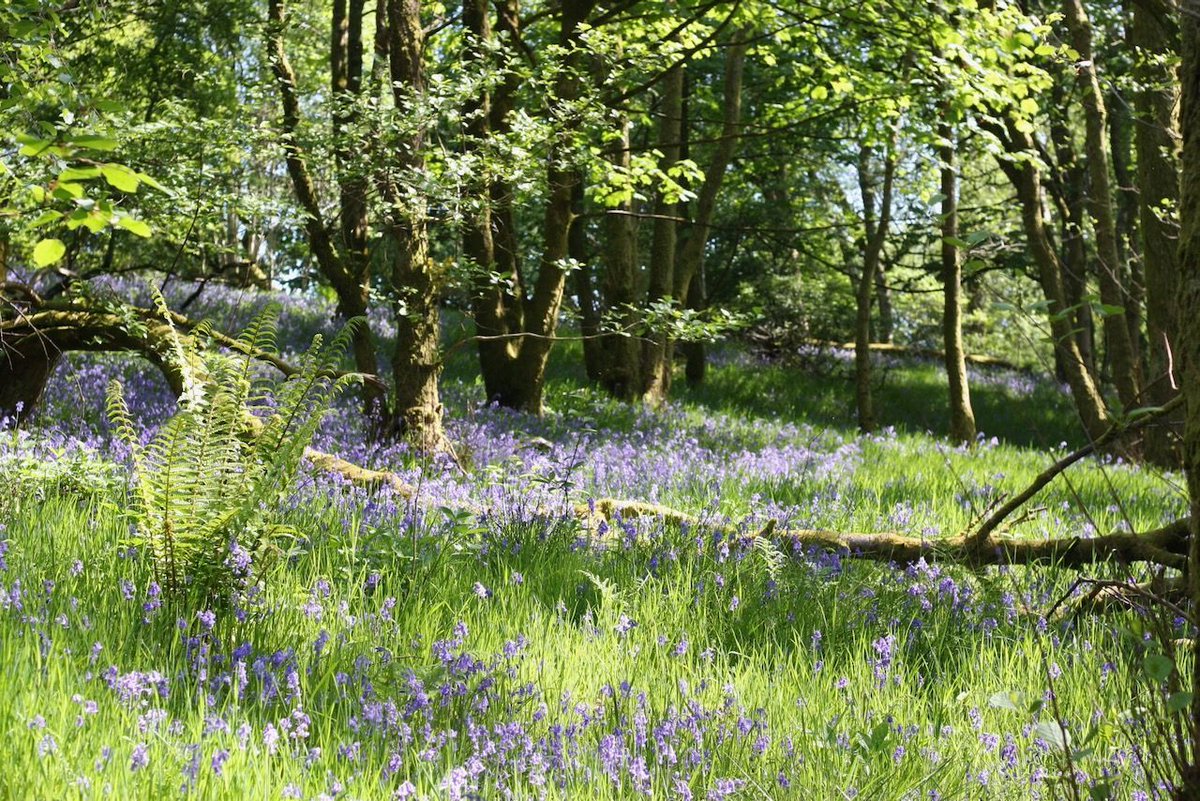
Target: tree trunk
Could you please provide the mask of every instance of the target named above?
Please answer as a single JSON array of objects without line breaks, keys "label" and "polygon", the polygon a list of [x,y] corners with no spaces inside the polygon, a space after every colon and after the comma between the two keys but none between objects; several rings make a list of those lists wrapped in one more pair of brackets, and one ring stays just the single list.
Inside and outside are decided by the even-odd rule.
[{"label": "tree trunk", "polygon": [[[944,305],[943,310],[943,346],[948,380],[951,440],[968,445],[975,439],[976,425],[971,403],[962,332],[961,293],[962,268],[959,247],[954,243],[958,238],[958,185],[956,131],[951,123],[945,122],[940,125],[939,135],[943,142],[940,148],[942,209],[942,230],[941,259]],[[942,113],[947,117],[950,112],[946,107]]]},{"label": "tree trunk", "polygon": [[860,148],[858,167],[858,177],[863,206],[865,241],[863,264],[856,292],[855,380],[858,422],[860,430],[865,433],[872,433],[877,425],[871,394],[871,372],[870,329],[873,286],[890,224],[894,176],[896,167],[895,138],[893,133],[886,148],[882,188],[877,205],[875,179],[872,163],[874,148],[865,145]]},{"label": "tree trunk", "polygon": [[[671,298],[674,290],[677,235],[678,225],[674,218],[678,211],[678,204],[668,200],[660,191],[655,199],[653,229],[648,275],[649,279],[646,299],[648,305],[662,302]],[[682,65],[675,65],[663,75],[658,138],[658,148],[663,155],[658,166],[665,172],[673,168],[680,158],[684,72]],[[648,405],[658,406],[666,400],[670,387],[672,366],[668,357],[668,335],[664,332],[649,331],[643,344],[641,365],[642,371],[642,398]]]},{"label": "tree trunk", "polygon": [[[706,342],[701,339],[683,343],[682,348],[685,358],[685,377],[687,385],[692,388],[700,386],[706,378],[707,366]],[[691,310],[702,311],[707,307],[705,265],[702,261],[689,284],[686,300],[686,307]]]},{"label": "tree trunk", "polygon": [[[1053,339],[1084,429],[1093,439],[1102,435],[1109,427],[1110,419],[1102,396],[1080,352],[1070,317],[1060,313],[1067,308],[1062,267],[1045,227],[1043,188],[1040,171],[1029,159],[1016,162],[1000,157],[999,164],[1015,187],[1021,207],[1023,225],[1033,260],[1037,267],[1043,295],[1049,305],[1048,316]],[[1006,141],[1007,148],[1014,154],[1037,152],[1030,134],[1017,130],[1010,121],[1006,129],[998,132]]]},{"label": "tree trunk", "polygon": [[599,338],[601,324],[599,302],[596,292],[591,255],[589,248],[585,209],[585,188],[581,177],[574,188],[573,211],[576,220],[571,227],[568,246],[569,257],[574,267],[573,275],[580,317],[585,372],[589,381],[598,382],[604,377],[604,353]]},{"label": "tree trunk", "polygon": [[878,314],[873,341],[882,344],[892,344],[894,333],[894,314],[886,276],[887,266],[886,262],[881,260],[875,273],[875,299],[878,309]]},{"label": "tree trunk", "polygon": [[[1151,405],[1164,405],[1178,394],[1177,374],[1173,370],[1174,354],[1178,346],[1176,305],[1179,294],[1177,255],[1178,226],[1170,219],[1168,210],[1177,207],[1179,198],[1178,169],[1179,130],[1175,112],[1178,98],[1177,76],[1171,67],[1157,58],[1178,49],[1176,9],[1171,1],[1167,6],[1173,13],[1167,18],[1138,2],[1133,4],[1131,43],[1146,57],[1135,56],[1138,90],[1134,98],[1137,121],[1135,128],[1140,232],[1146,300],[1146,319],[1148,336],[1146,390]],[[1147,429],[1145,438],[1146,456],[1160,466],[1179,466],[1178,435],[1183,419],[1177,415]]]},{"label": "tree trunk", "polygon": [[[641,342],[632,336],[639,319],[635,309],[638,299],[637,276],[637,222],[633,212],[633,203],[630,199],[604,215],[603,228],[604,246],[602,257],[604,265],[602,292],[605,305],[615,316],[624,333],[606,336],[601,341],[604,353],[604,374],[602,382],[606,390],[619,400],[632,401],[637,398],[640,379]],[[621,135],[612,158],[615,167],[628,169],[631,161],[630,124],[627,116],[622,115],[619,124]]]},{"label": "tree trunk", "polygon": [[[390,289],[397,333],[392,362],[394,385],[393,430],[423,452],[435,452],[446,447],[438,385],[441,368],[439,303],[443,280],[430,259],[426,209],[421,198],[410,194],[405,205],[393,186],[388,197],[392,209],[387,230],[393,246]],[[422,54],[424,36],[420,16],[420,0],[388,0],[390,77],[397,109],[418,101],[426,90]],[[418,174],[424,168],[424,132],[419,130],[397,145],[393,164],[401,175]]]},{"label": "tree trunk", "polygon": [[[1180,283],[1179,310],[1179,343],[1186,408],[1183,448],[1183,464],[1186,472],[1191,512],[1188,582],[1193,609],[1200,608],[1200,429],[1200,0],[1184,0],[1181,9],[1181,128],[1183,141],[1180,189],[1180,230],[1178,265]],[[1187,766],[1175,798],[1182,799],[1200,799],[1200,657],[1192,660],[1191,688],[1193,692],[1189,725],[1191,764]]]},{"label": "tree trunk", "polygon": [[[480,327],[497,323],[505,330],[500,339],[480,341],[485,385],[489,398],[505,406],[541,415],[546,365],[557,328],[558,316],[564,292],[570,248],[570,230],[575,217],[573,205],[580,176],[576,168],[566,164],[576,121],[572,115],[560,123],[560,137],[551,145],[547,173],[547,198],[542,226],[543,250],[536,279],[530,292],[521,279],[510,191],[494,212],[493,235],[497,267],[511,267],[515,280],[515,293],[492,293],[487,304],[487,319],[476,317]],[[555,82],[554,99],[565,108],[579,97],[580,27],[595,4],[595,0],[565,0],[561,5],[559,44],[566,56],[566,64]],[[497,28],[508,32],[515,41],[518,33],[517,2],[506,0],[498,6]],[[503,343],[503,347],[485,347],[486,341]],[[499,93],[493,107],[500,106]],[[495,128],[496,113],[491,117]]]},{"label": "tree trunk", "polygon": [[[340,180],[339,242],[331,235],[305,155],[296,142],[301,113],[295,73],[287,56],[283,38],[286,14],[283,0],[271,0],[268,7],[268,36],[271,64],[280,96],[283,115],[281,141],[288,173],[305,221],[306,234],[311,254],[337,297],[338,314],[345,320],[366,316],[370,290],[370,263],[367,248],[368,227],[367,222],[366,187],[362,178],[347,174],[345,130],[351,119],[345,112],[361,89],[362,57],[361,23],[363,7],[361,0],[352,0],[349,13],[344,0],[338,0],[333,6],[330,60],[332,89],[344,104],[333,116]],[[352,342],[357,371],[371,375],[377,374],[378,365],[373,337],[368,325],[355,328]],[[364,407],[372,415],[385,413],[386,400],[380,384],[364,383]]]},{"label": "tree trunk", "polygon": [[[488,400],[513,405],[512,399],[519,397],[520,389],[513,365],[523,344],[519,334],[523,330],[525,287],[517,239],[512,187],[503,181],[495,181],[487,188],[483,211],[475,223],[478,229],[475,240],[469,231],[464,243],[465,254],[477,264],[479,270],[475,284],[473,306],[481,371]],[[488,104],[486,119],[478,121],[473,128],[478,137],[490,132],[501,135],[509,133],[519,78],[510,70],[490,98],[483,98]],[[481,42],[491,39],[486,0],[464,0],[464,26]],[[497,5],[496,29],[514,44],[520,39],[518,0],[505,0]]]},{"label": "tree trunk", "polygon": [[1125,316],[1139,380],[1139,389],[1145,394],[1146,356],[1142,333],[1144,321],[1145,293],[1144,270],[1140,252],[1140,241],[1137,236],[1138,206],[1133,164],[1133,120],[1128,102],[1114,88],[1108,95],[1114,100],[1106,105],[1110,109],[1109,128],[1115,187],[1115,217],[1118,257],[1128,281],[1128,304]]},{"label": "tree trunk", "polygon": [[[749,44],[747,31],[739,31],[726,49],[724,66],[722,108],[722,130],[705,173],[704,181],[698,196],[695,213],[690,223],[676,262],[674,294],[690,309],[700,310],[706,307],[705,254],[719,192],[740,141],[743,79],[745,59]],[[686,375],[688,386],[697,386],[704,380],[706,369],[706,350],[703,342],[685,343]]]},{"label": "tree trunk", "polygon": [[1089,203],[1094,226],[1099,262],[1098,268],[1101,300],[1104,304],[1122,309],[1120,313],[1106,314],[1103,323],[1106,347],[1110,357],[1114,383],[1122,405],[1127,412],[1140,405],[1139,364],[1130,334],[1128,317],[1131,311],[1131,299],[1128,289],[1128,271],[1120,259],[1110,177],[1110,157],[1107,135],[1107,117],[1092,51],[1091,27],[1081,0],[1064,0],[1064,11],[1073,46],[1081,57],[1076,69],[1083,95],[1086,139],[1087,167],[1090,180]]},{"label": "tree trunk", "polygon": [[[370,299],[371,276],[368,182],[360,167],[351,164],[355,145],[349,139],[351,130],[358,118],[353,109],[362,102],[363,56],[362,26],[365,0],[350,0],[348,7],[345,0],[337,0],[333,5],[331,56],[331,87],[335,104],[332,121],[339,189],[341,251],[345,276],[342,291],[338,292],[340,314],[343,318],[366,317]],[[362,325],[354,329],[352,346],[357,370],[373,374],[378,371],[376,349],[370,326]],[[386,416],[386,398],[380,388],[364,383],[364,405],[367,413],[380,419]]]},{"label": "tree trunk", "polygon": [[[1062,246],[1060,260],[1064,293],[1065,308],[1074,309],[1071,313],[1077,347],[1087,369],[1094,379],[1097,374],[1095,355],[1095,326],[1091,304],[1083,299],[1087,296],[1088,260],[1084,231],[1086,220],[1086,171],[1078,161],[1071,130],[1064,115],[1051,115],[1050,132],[1058,168],[1057,175],[1062,198],[1061,223]],[[1052,99],[1057,107],[1065,108],[1070,100],[1064,80],[1056,80],[1052,90]],[[1061,351],[1056,349],[1056,364],[1061,373],[1060,378],[1066,380],[1066,371]]]}]

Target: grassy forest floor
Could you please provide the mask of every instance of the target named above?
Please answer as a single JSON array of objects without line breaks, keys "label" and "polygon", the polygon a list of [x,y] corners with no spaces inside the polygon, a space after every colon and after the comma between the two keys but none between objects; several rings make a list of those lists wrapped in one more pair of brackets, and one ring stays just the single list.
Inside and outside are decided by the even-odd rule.
[{"label": "grassy forest floor", "polygon": [[[421,506],[310,474],[297,489],[287,518],[295,542],[223,607],[163,598],[121,515],[127,471],[103,419],[103,386],[112,374],[124,374],[134,412],[148,430],[172,409],[165,385],[143,365],[106,358],[76,358],[58,376],[36,427],[0,436],[0,730],[7,739],[0,788],[2,798],[659,798],[964,799],[1073,797],[1152,799],[1164,779],[1163,684],[1142,620],[1131,614],[1045,619],[1078,574],[1053,568],[972,570],[948,565],[885,566],[748,539],[731,541],[645,519],[621,522],[601,541],[588,541],[565,512],[570,504],[604,496],[653,501],[757,531],[766,522],[841,530],[901,530],[933,537],[962,531],[999,493],[1016,491],[1079,439],[1068,399],[1055,383],[1012,372],[975,373],[972,392],[983,438],[969,450],[942,441],[943,391],[938,368],[924,363],[888,363],[878,401],[886,432],[866,438],[855,433],[849,369],[834,355],[809,368],[759,361],[734,347],[719,349],[707,384],[654,413],[613,403],[585,384],[571,347],[557,349],[544,419],[486,407],[467,346],[448,368],[444,391],[450,436],[462,447],[462,467],[368,444],[349,398],[329,417],[317,443],[354,461],[397,470],[434,504]],[[1185,511],[1178,476],[1091,460],[1051,485],[1016,531],[1033,536],[1071,536],[1160,526]],[[283,349],[299,349],[330,317],[322,303],[289,301],[283,322]],[[235,331],[248,317],[246,297],[214,291],[201,310]],[[487,505],[486,518],[435,508],[465,501]],[[1097,566],[1089,576],[1125,575],[1117,567]],[[534,511],[558,508],[561,521]]]}]

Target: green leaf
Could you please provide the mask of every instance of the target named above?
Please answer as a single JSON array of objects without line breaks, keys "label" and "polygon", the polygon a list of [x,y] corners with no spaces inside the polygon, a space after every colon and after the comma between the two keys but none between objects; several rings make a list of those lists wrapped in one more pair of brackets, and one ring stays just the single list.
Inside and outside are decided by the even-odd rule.
[{"label": "green leaf", "polygon": [[29,224],[28,228],[37,228],[58,220],[64,215],[61,211],[51,210],[47,210],[42,212],[38,217]]},{"label": "green leaf", "polygon": [[57,198],[63,200],[71,200],[81,198],[84,193],[84,188],[81,184],[70,182],[60,182],[55,187],[52,194]]},{"label": "green leaf", "polygon": [[1169,712],[1174,713],[1179,713],[1190,707],[1193,699],[1193,692],[1181,691],[1171,694],[1166,701],[1166,706]]},{"label": "green leaf", "polygon": [[1034,728],[1034,734],[1042,739],[1053,748],[1066,751],[1070,745],[1070,735],[1058,721],[1041,721]]},{"label": "green leaf", "polygon": [[1036,114],[1039,110],[1039,106],[1035,99],[1026,97],[1020,101],[1019,108],[1022,113],[1031,116]]},{"label": "green leaf", "polygon": [[151,229],[149,225],[143,221],[127,216],[122,216],[117,223],[118,227],[131,232],[140,237],[145,238],[151,236]]},{"label": "green leaf", "polygon": [[810,98],[818,102],[824,100],[829,96],[829,91],[827,87],[823,85],[818,85],[810,91]]},{"label": "green leaf", "polygon": [[16,140],[23,145],[19,151],[20,155],[30,157],[41,155],[45,153],[52,144],[52,140],[48,139],[40,138],[29,135],[19,135]]},{"label": "green leaf", "polygon": [[52,238],[39,241],[35,246],[32,254],[34,265],[38,267],[43,267],[56,262],[62,258],[66,250],[64,243],[58,239]]},{"label": "green leaf", "polygon": [[122,165],[106,164],[101,168],[103,176],[110,185],[123,192],[133,193],[137,191],[140,181],[138,175],[132,170]]},{"label": "green leaf", "polygon": [[80,147],[98,151],[110,151],[114,150],[118,147],[119,143],[114,139],[100,135],[83,134],[73,136],[68,141]]},{"label": "green leaf", "polygon": [[160,191],[167,191],[166,188],[152,177],[144,173],[138,172],[136,174],[138,179],[143,183],[151,187]]},{"label": "green leaf", "polygon": [[1169,658],[1161,654],[1151,654],[1146,656],[1143,662],[1143,669],[1147,676],[1153,680],[1160,682],[1166,680],[1171,674],[1175,667],[1175,663]]},{"label": "green leaf", "polygon": [[98,233],[106,227],[108,222],[108,217],[102,213],[94,211],[89,213],[83,223],[92,233]]},{"label": "green leaf", "polygon": [[72,167],[68,168],[58,175],[59,182],[68,181],[75,181],[92,179],[101,176],[101,171],[100,167],[94,166],[86,167]]},{"label": "green leaf", "polygon": [[1025,694],[1021,692],[1009,690],[1011,691],[1001,691],[994,694],[988,699],[988,705],[993,708],[1006,709],[1013,711],[1024,711]]}]

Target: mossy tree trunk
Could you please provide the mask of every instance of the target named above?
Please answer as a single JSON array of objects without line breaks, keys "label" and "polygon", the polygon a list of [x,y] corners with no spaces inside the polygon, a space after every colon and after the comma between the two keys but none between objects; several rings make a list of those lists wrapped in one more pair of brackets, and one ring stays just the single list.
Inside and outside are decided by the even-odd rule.
[{"label": "mossy tree trunk", "polygon": [[[397,333],[392,361],[394,388],[392,429],[426,453],[446,448],[438,384],[441,368],[439,303],[444,280],[430,257],[426,210],[423,201],[412,193],[401,194],[389,176],[384,181],[391,211],[386,227],[392,253],[390,290]],[[425,90],[423,55],[424,34],[420,14],[420,0],[391,0],[387,3],[390,76],[397,110],[419,102]],[[424,166],[424,132],[419,126],[394,145],[390,166],[401,176],[419,174]]]}]

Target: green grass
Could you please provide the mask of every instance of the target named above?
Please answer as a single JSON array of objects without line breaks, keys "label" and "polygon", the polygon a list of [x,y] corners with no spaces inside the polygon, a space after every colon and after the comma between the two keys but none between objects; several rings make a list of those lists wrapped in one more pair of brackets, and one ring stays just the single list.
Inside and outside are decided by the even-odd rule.
[{"label": "green grass", "polygon": [[[574,725],[578,764],[560,785],[536,782],[531,766],[495,775],[491,762],[478,798],[501,797],[500,782],[519,798],[605,798],[706,796],[736,778],[738,798],[884,799],[1070,797],[1062,750],[1036,742],[1067,722],[1084,788],[1107,774],[1117,776],[1111,798],[1129,798],[1140,786],[1133,750],[1163,747],[1126,720],[1142,704],[1161,714],[1162,692],[1145,674],[1136,617],[1082,617],[1068,625],[1038,621],[1075,577],[1058,569],[975,571],[949,566],[908,573],[873,564],[792,557],[785,545],[724,547],[693,531],[647,526],[636,541],[614,536],[605,547],[585,547],[576,528],[563,523],[426,519],[408,526],[401,512],[380,525],[365,525],[361,494],[308,493],[287,517],[303,545],[267,567],[241,621],[228,605],[173,599],[146,613],[150,566],[122,549],[128,533],[119,494],[45,479],[10,480],[2,509],[9,548],[0,601],[0,722],[8,742],[0,772],[0,798],[166,798],[255,798],[281,798],[290,786],[304,797],[388,798],[406,777],[423,797],[449,797],[448,779],[473,753],[471,727],[518,723],[532,744]],[[820,451],[858,449],[845,475],[803,465],[777,480],[681,484],[660,499],[690,511],[739,517],[773,503],[807,508],[809,523],[839,530],[960,530],[1000,492],[1022,487],[1052,457],[1024,446],[1071,440],[1070,410],[1059,400],[976,393],[981,428],[1011,441],[965,452],[924,433],[938,428],[936,373],[928,367],[892,371],[879,395],[886,422],[902,429],[895,435],[860,439],[849,430],[848,386],[779,368],[722,367],[701,390],[685,391],[667,425],[718,446],[754,452],[781,436],[810,438]],[[1184,509],[1170,476],[1096,463],[1081,465],[1037,500],[1042,509],[1017,529],[1030,535],[1158,526]],[[632,429],[643,414],[593,396],[561,353],[548,390],[548,429],[569,429],[584,417],[600,428]],[[247,643],[257,658],[288,652],[295,665],[295,697],[266,699],[251,659],[244,691],[205,685],[229,669],[231,654]],[[411,702],[414,676],[430,689],[447,683],[452,697],[408,721],[415,745],[396,727],[381,734],[364,725],[364,700]],[[698,713],[697,734],[678,737],[672,757],[637,741],[638,717],[659,724],[691,706]],[[627,771],[610,781],[599,754],[606,735],[648,760],[654,777],[641,789]],[[111,665],[119,675],[156,670],[170,681],[170,693],[123,701],[104,678]],[[435,654],[461,623],[468,632],[453,650],[489,665],[472,675],[457,675]],[[312,719],[306,738],[287,739],[271,756],[263,734],[297,709]],[[225,658],[199,674],[198,648]],[[210,604],[218,616],[210,634],[196,614]],[[133,772],[130,757],[144,743],[150,762]],[[891,664],[880,661],[889,635],[895,638]],[[1014,710],[994,696],[1023,693]],[[504,648],[522,636],[527,641],[513,657]],[[144,716],[157,708],[166,714],[156,727]],[[338,755],[358,742],[355,760]],[[1050,691],[1055,702],[1030,711]],[[227,750],[219,775],[211,760]],[[20,581],[20,609],[10,598]]]}]

